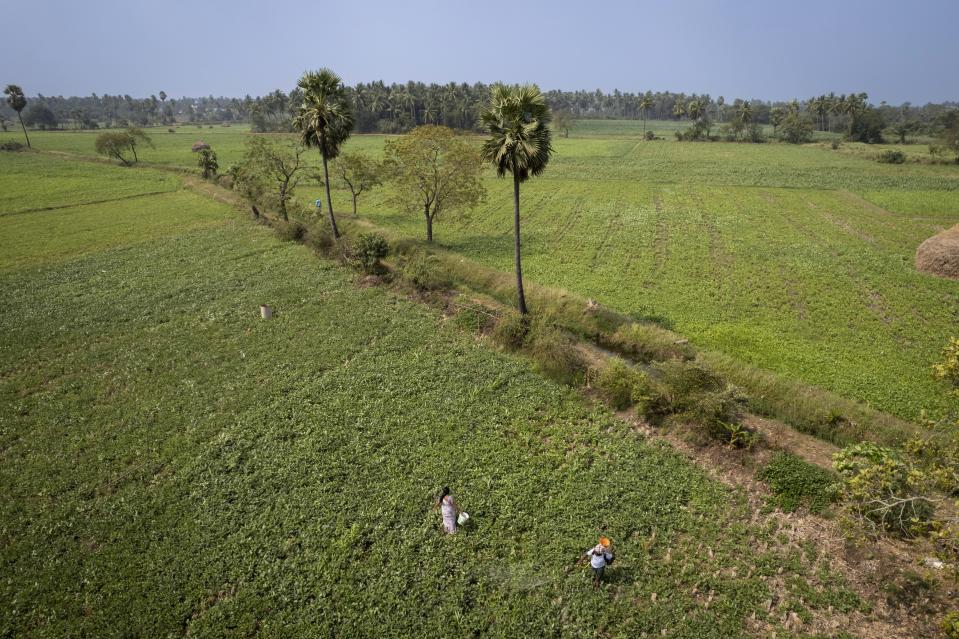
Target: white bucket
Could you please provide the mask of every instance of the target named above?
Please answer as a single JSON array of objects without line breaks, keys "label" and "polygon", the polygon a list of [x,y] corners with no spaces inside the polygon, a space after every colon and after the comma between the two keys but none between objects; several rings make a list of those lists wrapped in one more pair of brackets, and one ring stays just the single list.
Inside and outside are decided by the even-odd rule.
[{"label": "white bucket", "polygon": [[465,525],[469,521],[470,517],[467,512],[461,512],[458,516],[457,520],[457,524],[461,526]]},{"label": "white bucket", "polygon": [[263,304],[265,305],[260,305],[261,318],[266,319],[272,319],[272,310],[270,306]]}]

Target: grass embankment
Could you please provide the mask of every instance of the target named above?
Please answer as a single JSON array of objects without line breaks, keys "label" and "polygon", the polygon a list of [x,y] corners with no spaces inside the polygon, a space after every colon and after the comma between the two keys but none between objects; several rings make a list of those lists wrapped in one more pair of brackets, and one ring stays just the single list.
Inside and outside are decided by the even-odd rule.
[{"label": "grass embankment", "polygon": [[[602,136],[596,127],[617,130],[616,122],[594,122],[572,137],[556,139],[557,153],[547,173],[523,186],[525,274],[532,281],[592,298],[626,316],[652,320],[687,336],[700,348],[863,403],[906,420],[916,420],[923,409],[941,415],[945,409],[943,388],[929,377],[929,369],[953,330],[959,305],[959,285],[915,272],[914,253],[923,240],[959,221],[959,171],[956,166],[882,165],[870,158],[865,145],[843,144],[839,151],[815,145],[644,142],[636,138],[634,121],[617,136]],[[438,221],[435,235],[442,246],[499,271],[511,269],[509,186],[489,174],[484,178],[490,194],[486,204],[466,217],[448,216]],[[174,134],[152,130],[158,149],[142,151],[145,162],[194,170],[196,157],[188,149],[195,138],[210,138],[224,168],[239,160],[247,133],[240,127],[206,129],[179,127]],[[420,217],[401,215],[384,187],[360,198],[362,213],[381,227],[416,239],[424,234]],[[36,146],[92,154],[94,133],[40,133]],[[384,136],[355,136],[345,149],[380,155]],[[333,192],[338,210],[350,210],[347,192]],[[300,203],[313,201],[318,193],[301,188]],[[926,147],[907,145],[911,153]]]},{"label": "grass embankment", "polygon": [[[393,636],[660,634],[676,637],[731,637],[779,629],[791,610],[802,618],[842,616],[864,606],[813,546],[797,546],[773,527],[754,523],[746,503],[666,448],[648,445],[625,424],[537,374],[521,359],[491,351],[425,309],[377,289],[356,288],[352,274],[233,216],[228,207],[181,193],[152,196],[150,215],[104,214],[95,206],[27,214],[7,234],[29,257],[0,266],[4,308],[0,316],[0,480],[5,488],[0,499],[0,634],[35,637],[140,635],[212,636],[326,634]],[[585,572],[569,565],[602,532],[614,538],[619,557],[606,588],[592,592]],[[456,538],[443,538],[430,505],[434,491],[448,482],[476,525]],[[59,237],[48,237],[52,215],[104,240],[67,256]],[[260,321],[256,306],[265,302],[277,309],[274,321]]]}]

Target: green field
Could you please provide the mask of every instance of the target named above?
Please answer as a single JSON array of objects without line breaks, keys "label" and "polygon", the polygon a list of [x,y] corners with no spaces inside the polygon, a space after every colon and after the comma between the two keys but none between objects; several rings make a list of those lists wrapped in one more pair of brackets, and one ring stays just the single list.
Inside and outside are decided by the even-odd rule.
[{"label": "green field", "polygon": [[[751,511],[742,495],[725,489],[668,447],[649,445],[632,429],[570,390],[539,377],[524,360],[495,352],[426,309],[376,288],[358,288],[352,274],[247,222],[223,205],[180,191],[16,215],[6,218],[5,240],[18,248],[0,264],[4,309],[0,316],[0,562],[0,636],[37,637],[92,636],[544,636],[619,636],[730,637],[768,633],[789,611],[846,625],[844,614],[865,607],[829,566],[830,559]],[[569,566],[601,531],[614,538],[619,556],[607,586],[594,593],[584,569]],[[456,538],[442,537],[430,498],[447,482],[476,523]],[[17,154],[2,161],[67,171],[60,160]],[[136,169],[148,193],[162,175]],[[259,320],[259,303],[274,305],[274,321]],[[91,180],[110,177],[113,168],[89,167]],[[30,194],[11,206],[31,209]]]},{"label": "green field", "polygon": [[[959,283],[919,274],[911,267],[915,250],[924,239],[959,221],[959,167],[923,164],[885,165],[874,162],[875,148],[845,143],[836,151],[823,144],[810,145],[647,142],[640,140],[642,121],[579,121],[568,139],[555,139],[556,154],[545,174],[523,186],[525,273],[533,281],[570,290],[637,317],[652,318],[686,335],[702,347],[726,352],[750,364],[854,398],[907,419],[915,419],[924,408],[936,412],[945,408],[943,389],[930,379],[929,368],[954,330],[959,316]],[[435,230],[438,242],[485,264],[508,270],[511,266],[510,187],[487,172],[488,201],[471,214],[440,219]],[[176,133],[154,132],[157,150],[143,152],[147,162],[191,168],[195,159],[188,149],[196,137],[212,142],[224,168],[241,157],[243,128],[180,129]],[[361,198],[361,211],[375,223],[418,237],[424,235],[422,219],[398,214],[386,188]],[[36,146],[90,154],[92,133],[37,133]],[[377,154],[382,150],[383,136],[354,136],[345,148]],[[342,212],[348,210],[348,193],[339,189],[335,203]],[[927,158],[924,145],[908,145],[906,153]],[[319,193],[309,188],[301,190],[300,203],[312,201]]]}]

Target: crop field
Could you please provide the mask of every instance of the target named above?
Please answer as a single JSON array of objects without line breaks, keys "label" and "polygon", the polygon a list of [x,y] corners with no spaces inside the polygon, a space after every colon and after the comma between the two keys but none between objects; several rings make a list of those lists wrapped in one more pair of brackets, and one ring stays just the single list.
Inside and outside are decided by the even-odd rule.
[{"label": "crop field", "polygon": [[[625,423],[533,372],[530,363],[495,351],[445,323],[432,311],[377,288],[357,287],[353,274],[240,218],[231,209],[182,190],[102,202],[6,216],[4,242],[17,248],[0,263],[4,308],[0,316],[0,556],[0,635],[26,637],[102,636],[403,636],[488,634],[502,636],[613,636],[733,637],[770,631],[787,612],[841,622],[869,611],[813,545],[791,543],[790,531],[752,513],[742,495],[720,486],[668,448],[648,443]],[[613,536],[619,557],[606,587],[593,592],[585,570],[570,565],[600,532]],[[430,499],[446,483],[476,522],[456,537],[443,537]],[[62,160],[18,154],[2,161],[32,165],[76,181],[79,169]],[[87,180],[110,184],[110,166],[84,165]],[[138,168],[145,194],[164,176]],[[21,212],[34,207],[26,192],[5,205]],[[277,309],[273,321],[258,319],[260,302]]]},{"label": "crop field", "polygon": [[[526,275],[537,283],[566,288],[622,312],[656,320],[688,336],[699,346],[727,353],[753,365],[851,397],[907,419],[916,419],[924,408],[936,413],[945,408],[943,389],[930,379],[929,368],[959,321],[959,283],[917,273],[912,266],[915,249],[926,238],[959,221],[959,167],[927,164],[884,165],[874,161],[875,148],[844,142],[837,151],[822,143],[808,145],[648,142],[640,140],[642,121],[579,121],[568,138],[555,138],[556,155],[544,175],[527,183],[522,189]],[[511,185],[486,173],[487,201],[468,215],[449,214],[434,227],[438,243],[496,268],[511,269]],[[219,153],[222,168],[239,159],[245,134],[241,127],[205,129],[178,128],[176,134],[154,131],[157,149],[142,152],[146,162],[191,168],[195,159],[188,149],[195,138],[209,141]],[[425,236],[423,219],[399,214],[385,186],[361,197],[361,214],[378,224],[417,237]],[[36,146],[90,154],[94,135],[88,133],[37,133]],[[345,150],[380,154],[385,136],[353,136]],[[341,212],[349,210],[348,193],[339,188],[334,202]],[[906,145],[907,154],[928,160],[925,145]],[[320,194],[314,186],[301,189],[301,205]]]}]

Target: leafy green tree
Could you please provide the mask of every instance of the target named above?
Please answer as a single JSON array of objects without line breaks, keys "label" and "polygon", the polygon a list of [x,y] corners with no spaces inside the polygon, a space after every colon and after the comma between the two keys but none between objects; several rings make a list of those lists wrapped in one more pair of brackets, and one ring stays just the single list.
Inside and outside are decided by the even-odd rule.
[{"label": "leafy green tree", "polygon": [[943,127],[939,138],[941,145],[951,152],[955,154],[956,160],[959,163],[959,110],[952,110],[945,113],[941,116],[941,120]]},{"label": "leafy green tree", "polygon": [[198,159],[197,166],[202,169],[202,176],[205,180],[216,175],[219,167],[216,153],[211,148],[207,147],[208,148],[201,148],[198,152]]},{"label": "leafy green tree", "polygon": [[334,161],[334,170],[337,175],[348,187],[352,195],[353,215],[357,216],[357,199],[363,193],[381,184],[383,180],[383,166],[373,158],[361,153],[344,153]]},{"label": "leafy green tree", "polygon": [[546,169],[552,154],[550,123],[551,113],[539,88],[534,85],[514,86],[496,85],[492,88],[489,103],[482,112],[479,120],[490,136],[483,144],[482,155],[485,160],[495,166],[498,176],[503,177],[508,171],[513,178],[514,212],[514,256],[517,286],[518,311],[522,314],[528,313],[522,281],[520,225],[520,184],[533,176],[538,176]]},{"label": "leafy green tree", "polygon": [[883,119],[877,109],[869,107],[860,108],[854,99],[847,108],[851,118],[847,139],[869,144],[882,143],[884,139],[882,134],[885,127]]},{"label": "leafy green tree", "polygon": [[479,178],[482,159],[468,139],[456,135],[447,126],[425,125],[416,128],[404,136],[386,141],[385,149],[385,164],[395,191],[395,199],[400,206],[412,213],[423,213],[426,223],[427,242],[433,242],[433,223],[437,216],[446,211],[473,208],[484,196],[485,192]]},{"label": "leafy green tree", "polygon": [[794,144],[800,144],[810,142],[813,136],[813,126],[810,120],[797,111],[790,110],[783,115],[779,122],[779,137],[786,142]]},{"label": "leafy green tree", "polygon": [[106,132],[97,136],[95,143],[95,149],[98,154],[116,159],[126,166],[130,166],[133,162],[124,155],[130,150],[129,137],[126,133],[120,132]]},{"label": "leafy green tree", "polygon": [[310,167],[305,162],[303,156],[306,150],[304,146],[297,142],[276,142],[256,135],[248,141],[244,159],[241,165],[244,175],[249,176],[258,174],[269,187],[270,199],[274,202],[284,221],[289,221],[287,205],[293,197],[296,188],[303,178],[308,176],[307,172]]},{"label": "leafy green tree", "polygon": [[316,72],[307,72],[299,79],[298,86],[303,92],[303,101],[293,122],[294,128],[300,132],[305,146],[318,148],[322,157],[323,173],[328,215],[333,236],[337,240],[340,236],[336,222],[331,199],[328,163],[339,155],[342,146],[351,134],[355,120],[347,93],[341,78],[329,69],[322,69]]},{"label": "leafy green tree", "polygon": [[18,85],[8,84],[4,91],[8,105],[17,113],[27,144],[28,148],[31,147],[30,141],[22,117],[22,112],[27,104],[27,100],[22,89]]},{"label": "leafy green tree", "polygon": [[230,168],[229,174],[232,179],[232,188],[249,204],[253,219],[258,221],[261,217],[261,213],[258,207],[270,190],[270,186],[261,172],[253,164],[242,162]]}]

